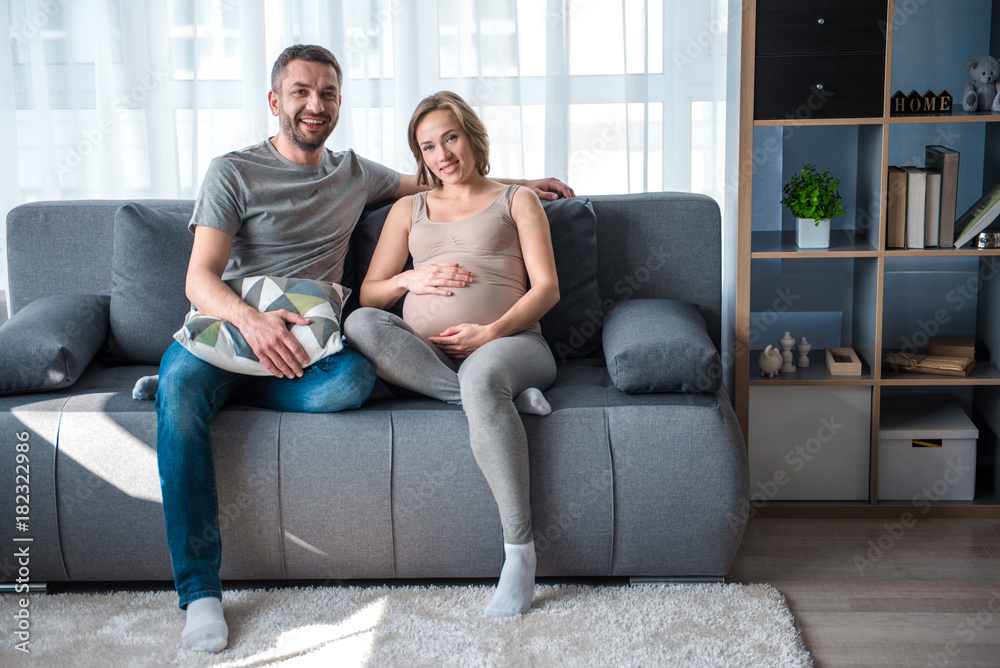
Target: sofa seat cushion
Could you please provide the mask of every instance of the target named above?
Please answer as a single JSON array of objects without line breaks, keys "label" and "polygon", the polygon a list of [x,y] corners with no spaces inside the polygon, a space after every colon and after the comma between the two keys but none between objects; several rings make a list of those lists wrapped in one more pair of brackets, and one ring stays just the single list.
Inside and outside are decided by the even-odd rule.
[{"label": "sofa seat cushion", "polygon": [[[495,503],[468,444],[468,427],[461,408],[427,398],[383,398],[370,401],[361,410],[324,414],[285,413],[228,404],[211,423],[217,467],[223,542],[227,547],[221,573],[225,579],[278,579],[495,577],[502,564],[502,534]],[[559,364],[557,382],[545,391],[555,411],[549,416],[522,416],[529,442],[532,506],[539,576],[723,575],[739,543],[742,523],[736,522],[747,494],[745,453],[734,416],[722,389],[716,394],[626,394],[613,387],[599,357]],[[153,366],[103,367],[95,363],[82,381],[111,388],[39,396],[0,397],[0,424],[31,426],[32,464],[39,464],[40,497],[55,499],[58,507],[40,506],[38,575],[49,580],[169,580],[171,576],[163,526],[155,455],[156,417],[152,402],[131,400],[130,389],[136,377],[156,370]],[[110,548],[139,556],[122,562],[105,558]],[[427,536],[448,535],[448,541],[427,541]]]},{"label": "sofa seat cushion", "polygon": [[17,313],[0,328],[0,368],[4,369],[0,377],[0,395],[5,395],[56,390],[72,386],[81,376],[103,344],[108,331],[110,297],[100,295],[54,295],[34,301]]},{"label": "sofa seat cushion", "polygon": [[719,408],[720,397],[715,393],[657,393],[637,394],[624,392],[616,388],[599,357],[582,360],[572,360],[558,366],[557,378],[554,384],[543,393],[554,411],[579,408],[601,408],[667,406],[706,408],[714,412]]},{"label": "sofa seat cushion", "polygon": [[73,388],[76,393],[100,391],[105,392],[120,392],[130,397],[135,384],[141,377],[158,374],[159,370],[158,365],[119,365],[111,366],[96,360],[86,371]]}]

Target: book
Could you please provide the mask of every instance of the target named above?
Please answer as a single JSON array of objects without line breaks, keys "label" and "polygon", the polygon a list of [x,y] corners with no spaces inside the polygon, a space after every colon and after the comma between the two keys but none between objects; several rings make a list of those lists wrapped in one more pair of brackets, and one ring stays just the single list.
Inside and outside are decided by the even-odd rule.
[{"label": "book", "polygon": [[906,174],[906,200],[905,247],[908,249],[924,247],[925,207],[926,201],[926,173],[919,167],[907,166],[902,168]]},{"label": "book", "polygon": [[956,229],[960,230],[954,242],[954,247],[958,248],[969,242],[980,232],[991,224],[1000,214],[1000,183],[995,185],[964,213],[956,222]]},{"label": "book", "polygon": [[925,166],[941,174],[941,198],[939,218],[939,246],[945,248],[952,246],[955,235],[955,222],[957,210],[957,189],[959,165],[959,153],[952,149],[937,145],[930,145],[925,148]]},{"label": "book", "polygon": [[887,225],[886,248],[904,248],[905,244],[906,188],[906,174],[900,167],[890,166],[888,170],[887,209]]},{"label": "book", "polygon": [[925,210],[924,246],[929,248],[938,247],[939,243],[940,203],[942,174],[930,169],[925,169],[926,177]]}]

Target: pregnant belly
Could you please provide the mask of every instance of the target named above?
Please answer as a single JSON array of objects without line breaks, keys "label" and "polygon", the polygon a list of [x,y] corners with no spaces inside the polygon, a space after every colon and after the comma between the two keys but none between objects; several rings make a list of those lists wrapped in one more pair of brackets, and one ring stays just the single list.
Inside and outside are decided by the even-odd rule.
[{"label": "pregnant belly", "polygon": [[503,315],[522,296],[505,287],[480,283],[474,283],[463,288],[454,288],[452,296],[407,294],[403,307],[403,319],[419,334],[424,337],[436,336],[451,326],[463,323],[470,323],[484,325],[492,323]]}]

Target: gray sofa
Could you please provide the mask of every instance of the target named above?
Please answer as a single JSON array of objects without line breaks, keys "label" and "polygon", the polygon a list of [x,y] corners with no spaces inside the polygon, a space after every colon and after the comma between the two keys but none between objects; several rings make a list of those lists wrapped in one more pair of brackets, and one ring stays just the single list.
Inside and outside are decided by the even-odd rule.
[{"label": "gray sofa", "polygon": [[[719,207],[698,194],[660,193],[567,200],[548,205],[563,299],[541,325],[559,363],[558,380],[546,393],[554,412],[547,417],[523,416],[531,449],[531,489],[539,576],[606,576],[719,579],[727,573],[743,535],[748,499],[746,449],[728,397],[720,383],[721,276]],[[172,580],[160,502],[153,402],[131,399],[135,379],[152,372],[187,309],[182,285],[191,235],[185,228],[191,201],[48,201],[20,206],[9,214],[7,231],[11,317],[0,329],[0,464],[5,479],[0,504],[2,545],[30,547],[29,582]],[[462,409],[380,386],[364,408],[337,414],[288,414],[233,405],[224,409],[212,423],[223,545],[222,577],[227,580],[446,578],[495,577],[502,563],[501,532],[496,506],[470,451]],[[356,285],[366,267],[387,208],[371,208],[355,231],[344,283]],[[0,583],[26,577],[10,548],[0,560]]]}]

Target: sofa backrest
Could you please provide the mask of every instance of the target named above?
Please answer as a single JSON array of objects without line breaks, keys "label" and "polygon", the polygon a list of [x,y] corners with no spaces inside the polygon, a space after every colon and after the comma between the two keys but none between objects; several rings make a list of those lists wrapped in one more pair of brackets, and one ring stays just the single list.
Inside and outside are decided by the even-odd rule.
[{"label": "sofa backrest", "polygon": [[[634,298],[674,298],[698,304],[706,321],[714,343],[721,344],[721,219],[717,203],[707,196],[684,193],[648,193],[644,194],[596,196],[590,198],[596,216],[597,278],[600,296],[605,309],[617,301]],[[7,246],[9,274],[9,302],[12,315],[36,299],[55,294],[111,294],[114,215],[126,201],[110,200],[82,200],[24,204],[11,211],[7,220]],[[189,200],[141,200],[148,207],[190,215],[194,203]],[[590,309],[580,315],[579,329],[586,331],[599,327],[604,315],[599,309]],[[187,267],[176,268],[181,277]]]},{"label": "sofa backrest", "polygon": [[722,293],[721,215],[717,202],[708,196],[689,193],[662,192],[591,197],[597,220],[598,282],[602,299],[618,301],[635,298],[668,298],[690,302],[699,306],[713,342],[721,351]]},{"label": "sofa backrest", "polygon": [[[127,201],[117,200],[72,200],[39,202],[21,205],[10,211],[7,219],[8,301],[12,315],[33,301],[46,296],[64,294],[111,294],[114,220],[116,212]],[[153,208],[190,214],[193,209],[193,200],[155,200],[149,199],[141,202]]]}]

